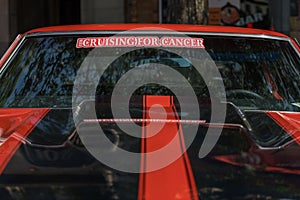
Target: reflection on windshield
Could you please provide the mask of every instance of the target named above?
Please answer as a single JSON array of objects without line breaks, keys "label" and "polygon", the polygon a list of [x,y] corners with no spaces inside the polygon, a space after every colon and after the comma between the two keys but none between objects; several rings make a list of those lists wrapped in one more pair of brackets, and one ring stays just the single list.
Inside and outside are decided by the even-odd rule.
[{"label": "reflection on windshield", "polygon": [[[287,41],[249,38],[208,36],[204,37],[200,36],[204,39],[206,51],[215,62],[224,80],[212,79],[210,83],[212,87],[216,81],[223,81],[226,90],[227,100],[244,110],[279,110],[298,111],[300,106],[300,80],[299,71],[300,61],[299,56]],[[52,37],[28,38],[11,61],[2,72],[0,88],[1,95],[0,100],[1,107],[72,107],[72,91],[77,71],[89,54],[92,49],[76,48],[77,37],[71,36],[54,36]],[[203,79],[188,59],[179,56],[162,49],[145,48],[132,51],[119,57],[105,70],[97,88],[97,95],[111,95],[115,85],[124,74],[135,67],[151,67],[150,63],[162,64],[173,68],[183,75],[190,83],[199,98],[209,98],[208,89]],[[162,85],[149,84],[139,88],[135,95],[151,94],[156,95],[170,95],[170,91]],[[159,68],[153,68],[153,76],[159,75]],[[108,57],[111,55],[102,55]],[[84,87],[88,87],[88,83]]]}]

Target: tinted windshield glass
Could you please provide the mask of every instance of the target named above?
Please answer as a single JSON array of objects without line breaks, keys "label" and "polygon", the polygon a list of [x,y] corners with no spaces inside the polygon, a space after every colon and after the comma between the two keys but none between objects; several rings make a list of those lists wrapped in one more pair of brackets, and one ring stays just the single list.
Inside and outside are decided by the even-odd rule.
[{"label": "tinted windshield glass", "polygon": [[[299,71],[300,61],[299,56],[288,41],[242,37],[201,36],[204,42],[205,48],[200,50],[208,54],[220,71],[223,80],[211,80],[211,85],[218,81],[223,81],[226,91],[227,101],[231,102],[242,109],[281,110],[297,110],[300,105]],[[16,55],[1,73],[0,86],[1,97],[0,98],[0,107],[72,107],[72,93],[77,71],[87,60],[94,56],[98,56],[109,59],[113,55],[91,55],[92,48],[76,48],[77,36],[53,36],[51,37],[35,37],[26,39]],[[216,94],[209,94],[204,79],[194,68],[191,61],[176,54],[162,49],[150,48],[142,49],[135,49],[114,59],[102,75],[97,88],[97,95],[110,95],[115,85],[122,76],[131,69],[141,67],[147,68],[152,63],[167,65],[179,72],[189,81],[199,98],[206,98]],[[170,94],[169,90],[162,86],[154,84],[147,84],[136,90],[136,95],[149,94]],[[159,68],[153,68],[153,76],[159,76]],[[85,87],[88,87],[88,82]]]}]

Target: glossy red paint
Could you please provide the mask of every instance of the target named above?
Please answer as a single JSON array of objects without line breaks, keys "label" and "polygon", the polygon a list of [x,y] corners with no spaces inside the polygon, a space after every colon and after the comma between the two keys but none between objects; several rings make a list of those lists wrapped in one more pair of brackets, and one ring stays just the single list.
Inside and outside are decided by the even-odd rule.
[{"label": "glossy red paint", "polygon": [[49,109],[45,108],[41,109],[31,108],[22,108],[8,109],[2,108],[4,109],[0,109],[0,138],[3,140],[0,145],[0,174],[2,173],[8,163],[20,146],[24,142],[26,138],[42,118],[48,113]]},{"label": "glossy red paint", "polygon": [[300,53],[300,45],[299,47],[300,44],[298,42],[297,43],[295,39],[292,39],[292,42],[294,46],[295,46],[299,53]]},{"label": "glossy red paint", "polygon": [[176,31],[195,32],[204,32],[227,33],[248,34],[263,35],[276,36],[288,38],[288,36],[277,32],[266,30],[255,29],[249,28],[234,27],[226,26],[214,26],[198,25],[176,24],[85,24],[83,25],[75,25],[57,26],[40,28],[28,31],[26,34],[36,33],[53,32],[63,32],[86,31],[123,31],[135,29],[146,30],[161,30],[168,29]]},{"label": "glossy red paint", "polygon": [[266,114],[267,114],[279,125],[298,143],[300,146],[300,113],[292,112],[287,112],[271,111],[267,111]]},{"label": "glossy red paint", "polygon": [[[179,124],[175,123],[160,123],[148,124],[143,123],[143,128],[141,168],[138,199],[151,199],[155,200],[160,199],[190,199],[197,200],[198,196],[194,178],[187,153],[185,151],[185,146],[182,131]],[[173,98],[168,96],[146,96],[144,99],[144,109],[146,109],[146,113],[143,119],[149,119],[150,117],[149,113],[150,107],[156,104],[162,105],[166,112],[166,119],[174,119],[178,118],[173,102]],[[160,154],[159,158],[145,154],[159,150],[166,147],[172,140],[176,143],[169,148],[172,148],[171,152],[181,156],[169,165],[159,170],[151,172],[144,172],[148,169],[158,164],[163,156],[166,160],[170,155],[165,155]],[[161,130],[158,128],[161,124],[163,126]]]},{"label": "glossy red paint", "polygon": [[23,36],[20,34],[19,34],[11,45],[6,52],[2,57],[0,61],[0,69],[4,63],[9,57],[15,49],[16,47],[19,43]]}]

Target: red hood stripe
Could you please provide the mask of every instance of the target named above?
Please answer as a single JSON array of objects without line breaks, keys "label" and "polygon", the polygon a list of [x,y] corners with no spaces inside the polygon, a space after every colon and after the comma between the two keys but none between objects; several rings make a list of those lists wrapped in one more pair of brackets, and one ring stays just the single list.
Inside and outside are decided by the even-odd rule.
[{"label": "red hood stripe", "polygon": [[24,140],[30,133],[42,118],[48,113],[50,109],[42,108],[44,109],[28,108],[20,108],[8,109],[0,109],[0,135],[4,142],[0,146],[0,173],[1,175],[6,166],[20,146],[24,141]]},{"label": "red hood stripe", "polygon": [[[149,200],[170,199],[190,199],[197,200],[198,198],[197,191],[193,175],[187,153],[185,151],[185,147],[182,130],[179,123],[170,123],[166,122],[163,126],[161,130],[157,131],[160,122],[157,122],[154,126],[149,124],[143,123],[142,153],[141,162],[141,170],[139,188],[139,193],[138,197],[140,200],[145,199]],[[183,155],[169,165],[159,170],[151,172],[144,172],[160,160],[144,153],[152,152],[162,148],[169,144],[171,140],[176,140],[176,146],[173,150]],[[168,96],[145,96],[143,104],[145,112],[143,119],[150,119],[149,110],[152,105],[158,104],[163,106],[167,113],[167,120],[175,120],[178,116],[173,102],[173,98]]]},{"label": "red hood stripe", "polygon": [[279,125],[298,143],[300,146],[300,113],[294,112],[285,112],[273,111],[269,111],[265,113],[269,116]]}]

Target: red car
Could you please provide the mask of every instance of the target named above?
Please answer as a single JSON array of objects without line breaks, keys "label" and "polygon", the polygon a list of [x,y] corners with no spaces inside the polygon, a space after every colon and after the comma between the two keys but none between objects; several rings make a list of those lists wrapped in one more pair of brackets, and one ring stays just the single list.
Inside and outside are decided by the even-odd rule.
[{"label": "red car", "polygon": [[32,30],[17,37],[0,62],[0,199],[174,199],[300,199],[300,47],[296,40],[277,32],[243,28],[188,25],[124,24],[104,25],[82,25],[49,27]]}]

